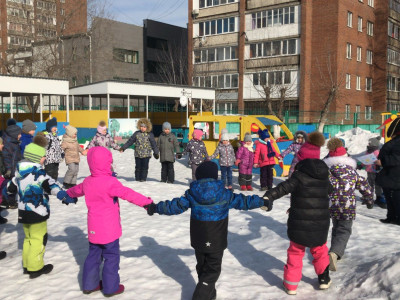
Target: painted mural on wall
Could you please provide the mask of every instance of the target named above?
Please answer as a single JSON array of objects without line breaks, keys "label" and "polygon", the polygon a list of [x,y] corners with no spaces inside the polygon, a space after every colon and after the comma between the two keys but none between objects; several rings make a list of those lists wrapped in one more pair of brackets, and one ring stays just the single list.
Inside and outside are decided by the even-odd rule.
[{"label": "painted mural on wall", "polygon": [[132,135],[136,130],[137,132],[137,123],[139,119],[140,118],[137,118],[133,119],[109,119],[109,132],[110,134],[118,144],[125,143]]}]

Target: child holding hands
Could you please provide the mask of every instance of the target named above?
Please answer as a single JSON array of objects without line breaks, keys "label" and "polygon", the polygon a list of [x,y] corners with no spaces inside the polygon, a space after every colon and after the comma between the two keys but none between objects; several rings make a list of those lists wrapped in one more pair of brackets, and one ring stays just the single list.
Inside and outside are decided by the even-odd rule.
[{"label": "child holding hands", "polygon": [[203,131],[199,129],[194,129],[192,136],[193,137],[188,143],[183,153],[183,155],[189,154],[189,166],[191,167],[192,171],[192,181],[196,180],[196,175],[195,177],[197,167],[204,161],[208,158],[208,155],[206,147],[203,141],[202,142]]},{"label": "child holding hands", "polygon": [[243,141],[236,154],[236,158],[235,165],[239,167],[239,184],[242,191],[247,191],[245,190],[251,191],[253,190],[252,185],[252,172],[254,161],[254,151],[252,138],[250,133],[246,133]]},{"label": "child holding hands", "polygon": [[[152,200],[122,185],[114,175],[111,170],[111,165],[113,160],[111,152],[106,147],[93,147],[88,152],[87,159],[91,175],[85,179],[82,183],[70,188],[67,192],[70,197],[79,197],[84,196],[88,210],[88,227],[89,253],[85,261],[83,271],[83,294],[89,294],[102,289],[105,296],[112,296],[124,292],[124,287],[120,282],[120,278],[118,273],[120,260],[119,247],[119,239],[122,234],[120,215],[120,209],[118,198],[120,198],[142,207],[153,202]],[[102,276],[102,282],[100,279],[100,264],[104,261]]]}]

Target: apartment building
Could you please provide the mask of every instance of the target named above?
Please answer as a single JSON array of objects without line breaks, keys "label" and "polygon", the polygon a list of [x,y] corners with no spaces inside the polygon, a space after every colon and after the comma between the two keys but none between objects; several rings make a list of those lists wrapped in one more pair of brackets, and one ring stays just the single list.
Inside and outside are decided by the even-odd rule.
[{"label": "apartment building", "polygon": [[0,68],[1,72],[6,74],[31,75],[31,49],[32,43],[47,40],[55,39],[62,36],[80,33],[87,31],[87,0],[1,0],[0,5]]},{"label": "apartment building", "polygon": [[[371,118],[373,112],[397,108],[400,102],[398,96],[400,87],[399,54],[399,25],[400,1],[348,0],[329,1],[323,0],[276,0],[272,1],[252,0],[189,0],[188,46],[189,66],[189,79],[194,86],[214,87],[218,89],[218,111],[248,112],[262,105],[267,100],[271,102],[271,109],[282,104],[285,110],[311,111],[321,111],[332,95],[334,99],[330,105],[330,111],[344,113],[344,120],[356,111],[365,121]],[[305,121],[310,121],[311,113],[303,115]]]}]

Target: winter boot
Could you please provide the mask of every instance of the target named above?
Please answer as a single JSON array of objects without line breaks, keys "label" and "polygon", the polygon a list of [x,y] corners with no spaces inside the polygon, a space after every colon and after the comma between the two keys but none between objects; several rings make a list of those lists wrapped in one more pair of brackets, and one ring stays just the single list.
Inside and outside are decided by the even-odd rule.
[{"label": "winter boot", "polygon": [[329,274],[329,266],[327,266],[325,270],[322,274],[318,275],[318,280],[320,285],[319,286],[320,289],[327,289],[329,288],[331,284],[331,280]]},{"label": "winter boot", "polygon": [[248,191],[253,191],[253,189],[251,185],[248,185],[247,188]]},{"label": "winter boot", "polygon": [[240,185],[241,191],[246,191],[247,189],[247,187],[243,185],[241,187]]},{"label": "winter boot", "polygon": [[212,300],[216,300],[217,294],[216,290],[215,288],[212,294],[211,299]]},{"label": "winter boot", "polygon": [[5,251],[0,251],[0,260],[4,259],[7,255]]},{"label": "winter boot", "polygon": [[337,269],[337,264],[338,256],[337,254],[333,252],[329,252],[329,262],[330,260],[329,270],[334,271],[338,270]]},{"label": "winter boot", "polygon": [[261,186],[260,191],[267,191],[268,189],[268,187],[262,187]]},{"label": "winter boot", "polygon": [[53,269],[53,265],[51,264],[46,264],[41,270],[35,271],[28,271],[28,272],[30,275],[30,279],[34,279],[42,275],[42,274],[46,274],[50,273]]},{"label": "winter boot", "polygon": [[292,290],[287,287],[283,281],[283,287],[285,291],[288,295],[295,295],[297,294],[297,290]]},{"label": "winter boot", "polygon": [[118,290],[115,292],[111,294],[104,294],[105,297],[110,297],[120,294],[124,292],[124,285],[120,284]]},{"label": "winter boot", "polygon": [[101,280],[99,284],[95,289],[91,290],[83,290],[83,293],[86,294],[90,294],[94,292],[98,291],[102,289],[102,282]]}]

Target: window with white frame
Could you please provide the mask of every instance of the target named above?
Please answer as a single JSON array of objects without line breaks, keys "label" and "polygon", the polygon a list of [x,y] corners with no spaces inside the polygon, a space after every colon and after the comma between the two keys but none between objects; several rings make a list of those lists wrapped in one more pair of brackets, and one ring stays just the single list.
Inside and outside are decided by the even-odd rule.
[{"label": "window with white frame", "polygon": [[346,57],[347,59],[351,59],[351,49],[352,47],[350,43],[347,43],[346,50]]},{"label": "window with white frame", "polygon": [[350,120],[351,109],[349,104],[346,104],[345,107],[345,118],[346,120]]},{"label": "window with white frame", "polygon": [[263,57],[275,56],[288,55],[299,54],[298,43],[298,39],[291,39],[289,40],[271,41],[249,45],[250,49],[250,55],[249,53],[250,58]]},{"label": "window with white frame", "polygon": [[295,24],[295,6],[291,6],[289,7],[284,7],[282,8],[263,11],[252,13],[252,29],[256,29],[275,26],[279,26],[289,24]]},{"label": "window with white frame", "polygon": [[362,32],[362,17],[358,16],[358,31],[361,32]]},{"label": "window with white frame", "polygon": [[373,36],[373,25],[375,24],[371,23],[373,22],[367,21],[367,35],[372,36]]},{"label": "window with white frame", "polygon": [[372,90],[372,78],[368,78],[367,76],[366,81],[366,91],[371,92]]},{"label": "window with white frame", "polygon": [[361,77],[360,76],[356,76],[356,90],[361,90]]},{"label": "window with white frame", "polygon": [[267,72],[255,73],[251,74],[252,81],[254,86],[260,85],[262,86],[267,85],[271,85],[290,84],[291,82],[291,71],[289,70],[287,71],[275,71]]},{"label": "window with white frame", "polygon": [[357,61],[360,62],[362,61],[362,48],[358,46],[357,49]]},{"label": "window with white frame", "polygon": [[238,74],[225,74],[221,75],[203,76],[198,76],[193,78],[193,84],[194,86],[203,87],[210,87],[222,89],[237,88],[238,86]]},{"label": "window with white frame", "polygon": [[348,11],[347,14],[347,25],[348,27],[352,27],[352,16],[353,16],[352,12]]},{"label": "window with white frame", "polygon": [[355,111],[357,115],[357,119],[360,119],[360,115],[361,107],[360,105],[356,105],[355,107]]},{"label": "window with white frame", "polygon": [[368,64],[372,64],[373,52],[371,50],[367,50],[366,53],[366,63]]},{"label": "window with white frame", "polygon": [[236,26],[236,22],[237,22],[235,17],[228,17],[230,18],[225,18],[221,19],[211,20],[199,23],[199,36],[204,36],[215,35],[225,33],[235,32]]},{"label": "window with white frame", "polygon": [[374,7],[374,0],[368,0],[368,6],[373,7]]},{"label": "window with white frame", "polygon": [[346,74],[346,89],[350,89],[351,87],[351,76],[350,74]]},{"label": "window with white frame", "polygon": [[391,76],[392,75],[388,75],[387,80],[387,90],[390,91],[396,91],[396,78]]},{"label": "window with white frame", "polygon": [[225,61],[237,59],[237,52],[238,54],[237,46],[232,46],[228,47],[222,47],[197,50],[194,51],[194,63],[216,62],[221,61]]},{"label": "window with white frame", "polygon": [[367,120],[371,120],[372,118],[372,107],[370,106],[365,106],[365,119]]},{"label": "window with white frame", "polygon": [[217,6],[231,3],[238,2],[238,0],[200,0],[199,3],[199,8],[203,8]]}]

